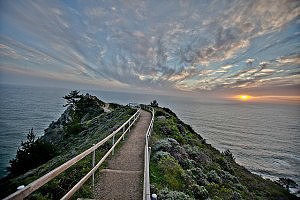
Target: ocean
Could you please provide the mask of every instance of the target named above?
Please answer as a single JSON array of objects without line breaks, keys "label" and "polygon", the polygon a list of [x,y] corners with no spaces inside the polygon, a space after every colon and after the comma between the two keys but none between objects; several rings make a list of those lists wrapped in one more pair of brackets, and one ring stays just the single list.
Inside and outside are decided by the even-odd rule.
[{"label": "ocean", "polygon": [[[189,124],[209,143],[221,151],[228,149],[232,152],[237,162],[248,169],[252,172],[270,179],[275,180],[281,177],[287,177],[296,181],[300,186],[300,109],[299,105],[291,105],[241,102],[233,101],[208,101],[184,97],[178,97],[144,94],[132,94],[120,92],[96,91],[91,91],[87,90],[82,92],[98,96],[102,100],[109,102],[114,102],[124,104],[131,102],[149,103],[156,98],[160,106],[168,107],[174,111],[185,123]],[[43,135],[43,130],[47,128],[50,123],[57,120],[64,110],[64,101],[62,97],[70,91],[66,89],[25,86],[0,85],[0,178],[7,174],[6,169],[9,165],[9,160],[13,158],[22,140],[25,140],[28,132],[32,127],[38,136]]]}]

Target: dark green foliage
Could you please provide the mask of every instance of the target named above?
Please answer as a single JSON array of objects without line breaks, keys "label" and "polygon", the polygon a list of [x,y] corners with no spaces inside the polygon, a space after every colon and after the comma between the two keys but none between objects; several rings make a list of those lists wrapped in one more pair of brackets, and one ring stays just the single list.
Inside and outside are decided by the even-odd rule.
[{"label": "dark green foliage", "polygon": [[195,184],[191,186],[191,189],[193,194],[196,199],[207,199],[209,197],[209,193],[208,192],[205,188],[204,186],[200,186]]},{"label": "dark green foliage", "polygon": [[207,175],[208,179],[209,182],[213,182],[217,184],[220,184],[221,183],[221,179],[215,171],[216,170],[214,170],[210,171]]},{"label": "dark green foliage", "polygon": [[122,106],[116,103],[109,103],[109,108],[114,109],[121,107]]},{"label": "dark green foliage", "polygon": [[73,108],[70,113],[70,116],[72,120],[66,124],[65,125],[64,127],[65,135],[77,134],[85,130],[85,128],[83,124],[83,122],[88,121],[98,116],[104,112],[102,106],[105,106],[105,103],[97,98],[97,97],[89,95],[89,94],[84,95],[80,95],[76,94],[79,99],[77,99],[74,102]]},{"label": "dark green foliage", "polygon": [[177,161],[173,157],[169,156],[163,156],[158,162],[158,168],[162,173],[164,178],[164,182],[168,185],[170,189],[179,190],[183,187],[183,183],[184,182],[180,181],[183,170]]},{"label": "dark green foliage", "polygon": [[97,97],[86,94],[86,95],[81,97],[80,100],[77,101],[75,105],[76,105],[74,116],[74,120],[75,119],[81,120],[84,116],[88,114],[88,119],[90,119],[99,115],[104,112],[103,111],[102,105],[103,107],[105,104],[104,102],[100,101]]},{"label": "dark green foliage", "polygon": [[158,107],[158,102],[155,100],[153,100],[150,104],[150,106],[154,107]]},{"label": "dark green foliage", "polygon": [[66,135],[75,134],[77,134],[83,131],[84,129],[84,127],[79,123],[74,122],[72,123],[71,123],[67,125],[64,128],[64,132],[65,130]]},{"label": "dark green foliage", "polygon": [[161,111],[162,110],[157,110],[155,113],[156,118],[157,117],[161,116],[165,116],[165,112]]},{"label": "dark green foliage", "polygon": [[228,158],[232,160],[236,160],[235,159],[233,155],[229,149],[226,149],[222,154]]},{"label": "dark green foliage", "polygon": [[27,141],[23,142],[22,141],[21,148],[18,149],[16,157],[14,159],[10,160],[10,166],[8,169],[13,176],[14,176],[25,173],[25,172],[42,164],[46,162],[52,158],[56,155],[56,151],[54,147],[54,146],[47,142],[39,140],[39,139],[35,141],[35,135],[33,131],[33,129],[31,129],[28,134],[27,137]]},{"label": "dark green foliage", "polygon": [[72,91],[67,95],[63,97],[66,101],[67,99],[67,103],[68,104],[64,105],[64,107],[69,106],[69,105],[74,106],[82,96],[83,95],[79,95],[79,91],[75,90],[73,91]]}]

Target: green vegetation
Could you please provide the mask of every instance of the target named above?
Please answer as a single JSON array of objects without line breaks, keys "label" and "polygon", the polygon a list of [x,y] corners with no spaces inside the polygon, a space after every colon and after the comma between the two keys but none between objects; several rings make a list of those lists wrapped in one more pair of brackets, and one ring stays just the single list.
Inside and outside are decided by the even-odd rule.
[{"label": "green vegetation", "polygon": [[40,139],[35,140],[36,137],[33,131],[33,129],[31,129],[28,134],[27,137],[27,141],[21,143],[21,148],[18,149],[17,153],[15,158],[9,161],[11,165],[8,169],[10,173],[10,176],[14,176],[22,174],[29,170],[34,168],[46,162],[52,158],[56,155],[56,151],[55,146],[47,142],[39,140]]},{"label": "green vegetation", "polygon": [[[15,175],[11,174],[0,181],[0,197],[2,198],[16,191],[16,188],[21,185],[26,185],[37,179],[90,147],[103,139],[107,136],[114,130],[128,120],[136,111],[128,106],[124,106],[116,104],[108,105],[109,112],[104,112],[105,103],[100,100],[96,97],[88,94],[82,95],[78,91],[69,93],[68,107],[56,122],[52,122],[46,130],[44,135],[34,142],[31,135],[29,141],[24,143],[26,146],[30,143],[39,144],[51,144],[51,148],[56,149],[55,153],[56,157],[47,158],[46,162],[37,163],[34,167],[24,169],[22,165],[18,167],[24,171]],[[91,170],[92,160],[92,155],[89,155],[61,174],[45,185],[28,197],[28,199],[59,199],[71,189],[85,174]],[[92,187],[89,179],[80,190],[76,192],[72,199],[83,198],[92,198]],[[96,150],[96,162],[100,162],[99,161],[111,146],[111,140]],[[32,149],[36,154],[43,158],[47,155],[42,149],[33,148],[33,144]],[[73,96],[77,97],[73,100],[71,100]],[[104,163],[102,167],[103,168],[107,165]],[[21,158],[16,157],[17,161]],[[116,136],[120,136],[121,133]]]},{"label": "green vegetation", "polygon": [[182,122],[170,109],[156,107],[155,112],[154,131],[151,137],[151,144],[152,148],[150,166],[150,172],[151,192],[158,194],[158,199],[232,199],[236,200],[241,199],[297,199],[294,195],[289,194],[288,190],[269,180],[266,180],[259,176],[253,174],[243,167],[237,164],[233,155],[229,150],[221,153],[209,144],[188,125]]}]

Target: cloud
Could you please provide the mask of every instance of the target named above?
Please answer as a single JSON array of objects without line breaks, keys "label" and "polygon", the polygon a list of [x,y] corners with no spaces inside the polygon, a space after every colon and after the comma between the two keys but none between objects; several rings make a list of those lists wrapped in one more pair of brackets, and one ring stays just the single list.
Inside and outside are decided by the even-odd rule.
[{"label": "cloud", "polygon": [[225,70],[228,69],[232,68],[234,66],[232,65],[227,65],[220,67]]},{"label": "cloud", "polygon": [[75,4],[58,1],[44,2],[23,2],[17,3],[5,2],[1,9],[1,13],[0,64],[5,67],[14,65],[16,69],[23,70],[27,68],[47,74],[47,73],[82,79],[101,84],[103,80],[108,80],[113,82],[131,86],[187,90],[209,90],[221,88],[250,87],[259,87],[265,85],[267,81],[285,84],[293,84],[298,81],[293,80],[299,72],[299,49],[297,45],[299,2],[291,0],[287,1],[245,1],[235,0],[223,2],[215,1],[186,1],[170,2],[129,0],[117,3],[109,1],[79,1]]}]

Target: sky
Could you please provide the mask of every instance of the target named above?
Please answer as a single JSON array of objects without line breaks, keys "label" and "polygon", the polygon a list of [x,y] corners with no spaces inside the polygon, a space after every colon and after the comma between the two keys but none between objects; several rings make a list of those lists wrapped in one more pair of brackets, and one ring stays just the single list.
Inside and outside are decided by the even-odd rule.
[{"label": "sky", "polygon": [[21,0],[0,0],[0,83],[48,85],[74,87],[93,87],[110,90],[116,90],[184,94],[225,94],[248,93],[255,95],[278,96],[300,96],[300,0],[173,0],[114,0],[110,1],[100,0],[37,1]]}]

